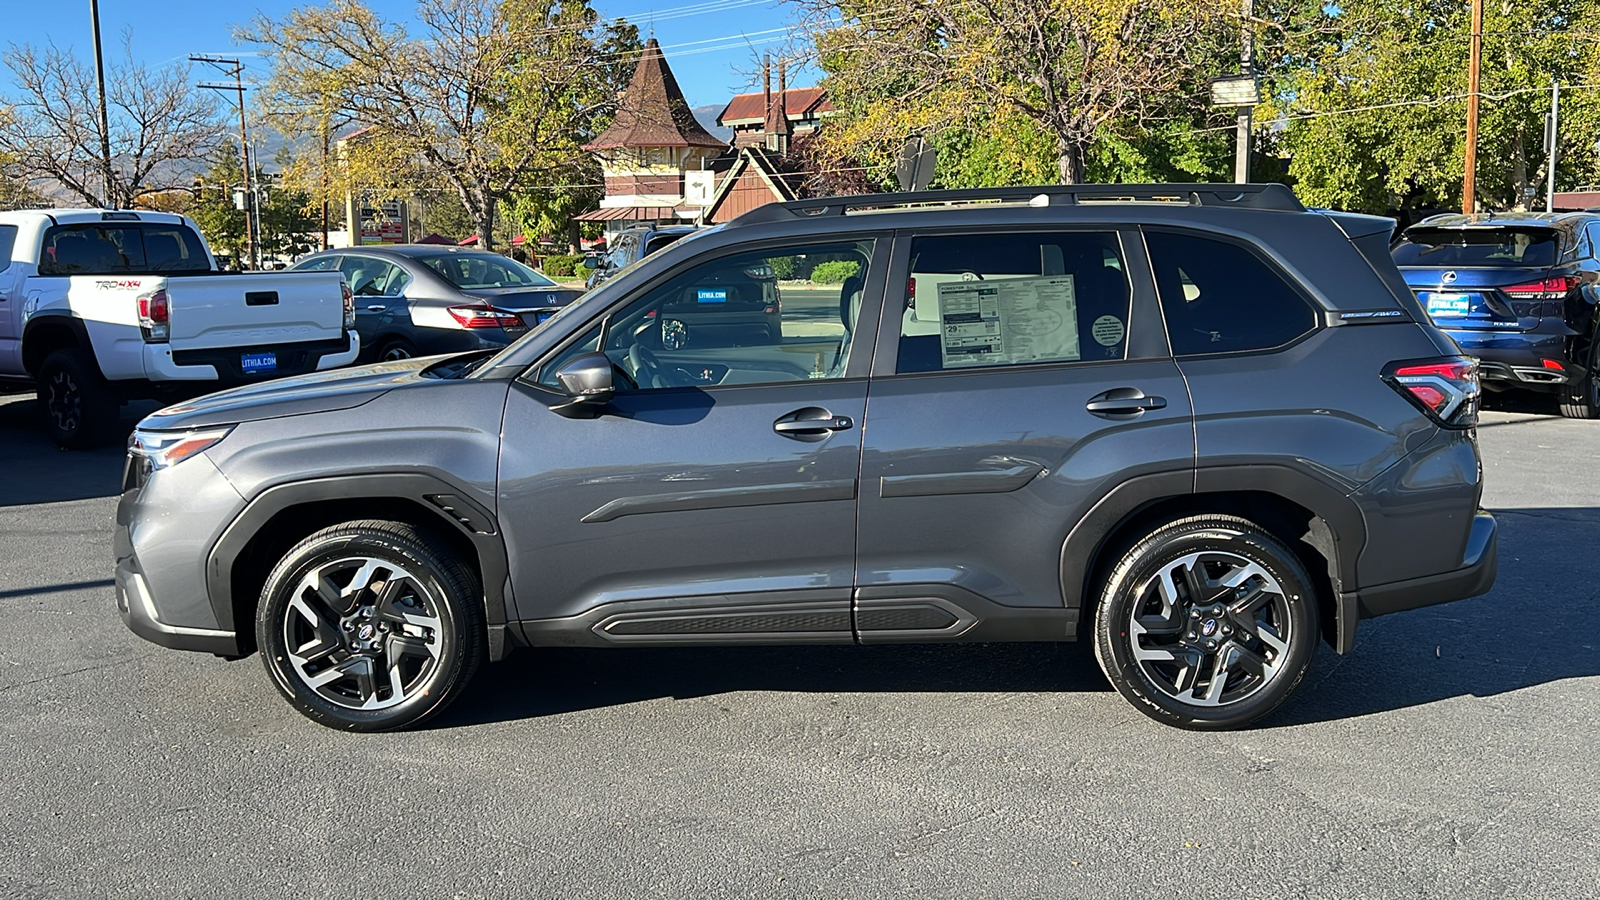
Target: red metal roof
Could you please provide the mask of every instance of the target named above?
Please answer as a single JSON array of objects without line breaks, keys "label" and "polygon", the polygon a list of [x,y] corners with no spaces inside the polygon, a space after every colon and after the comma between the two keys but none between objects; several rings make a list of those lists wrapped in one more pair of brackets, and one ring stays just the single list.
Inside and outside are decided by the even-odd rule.
[{"label": "red metal roof", "polygon": [[727,147],[726,143],[709,134],[697,121],[663,56],[658,42],[652,37],[647,43],[628,87],[620,98],[616,117],[611,126],[584,149],[589,150],[647,147]]},{"label": "red metal roof", "polygon": [[645,221],[671,221],[677,218],[674,207],[608,207],[587,212],[573,217],[579,221],[609,221],[622,220]]},{"label": "red metal roof", "polygon": [[[817,87],[788,89],[783,95],[784,105],[791,120],[834,110],[823,88]],[[737,120],[763,120],[767,114],[763,94],[759,93],[738,94],[730,100],[718,117],[718,124],[725,124]]]}]

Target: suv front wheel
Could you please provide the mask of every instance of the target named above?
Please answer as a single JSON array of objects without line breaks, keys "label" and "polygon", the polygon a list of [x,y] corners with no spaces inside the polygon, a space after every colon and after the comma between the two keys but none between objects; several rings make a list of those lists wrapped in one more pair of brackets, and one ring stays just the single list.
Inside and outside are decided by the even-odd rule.
[{"label": "suv front wheel", "polygon": [[267,578],[257,616],[257,640],[267,669],[279,691],[304,715],[326,726],[358,731],[384,731],[414,725],[439,712],[461,693],[486,654],[481,596],[474,574],[449,552],[436,549],[414,527],[398,522],[366,521],[333,526],[311,535],[288,552]]},{"label": "suv front wheel", "polygon": [[1182,519],[1160,527],[1135,544],[1117,563],[1103,590],[1097,607],[1095,655],[1106,675],[1119,692],[1144,713],[1161,722],[1194,729],[1222,729],[1243,726],[1277,709],[1303,678],[1318,639],[1314,588],[1300,561],[1280,540],[1245,519],[1220,514]]}]

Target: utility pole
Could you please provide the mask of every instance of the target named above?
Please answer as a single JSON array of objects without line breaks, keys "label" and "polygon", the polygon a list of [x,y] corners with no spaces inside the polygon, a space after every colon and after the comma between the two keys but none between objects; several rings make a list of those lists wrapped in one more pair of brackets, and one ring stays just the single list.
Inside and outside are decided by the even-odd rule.
[{"label": "utility pole", "polygon": [[113,208],[119,204],[114,195],[114,174],[109,137],[108,115],[98,9],[98,0],[89,0],[92,29],[92,41],[98,93],[98,115],[102,173],[104,184],[103,203],[109,208]]},{"label": "utility pole", "polygon": [[[1251,154],[1250,142],[1253,116],[1253,106],[1242,106],[1237,107],[1237,125],[1235,181],[1242,184],[1248,183]],[[1242,0],[1242,22],[1240,75],[1253,77],[1253,0]]]},{"label": "utility pole", "polygon": [[1483,18],[1483,0],[1472,0],[1468,82],[1468,98],[1465,151],[1465,166],[1463,192],[1463,213],[1470,215],[1475,212],[1475,177],[1479,115],[1479,103]]},{"label": "utility pole", "polygon": [[1559,81],[1552,77],[1552,89],[1551,108],[1546,125],[1546,144],[1548,179],[1547,183],[1546,210],[1554,213],[1554,201],[1558,144],[1559,104],[1560,98]]},{"label": "utility pole", "polygon": [[199,55],[190,55],[190,61],[208,63],[234,78],[234,84],[200,83],[199,88],[236,93],[239,113],[239,131],[241,155],[243,166],[243,185],[247,230],[247,244],[250,269],[260,269],[260,250],[255,217],[256,200],[252,185],[251,160],[247,135],[244,96],[246,89],[242,82],[243,63],[238,58],[224,58]]}]

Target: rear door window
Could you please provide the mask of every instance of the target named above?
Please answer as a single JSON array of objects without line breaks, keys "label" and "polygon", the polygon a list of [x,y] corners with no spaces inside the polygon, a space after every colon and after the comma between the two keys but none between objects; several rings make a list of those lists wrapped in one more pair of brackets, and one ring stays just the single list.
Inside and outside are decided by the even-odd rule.
[{"label": "rear door window", "polygon": [[187,226],[176,224],[129,222],[107,222],[54,226],[46,230],[40,261],[40,274],[49,276],[133,274],[175,274],[209,272],[210,263],[200,238]]},{"label": "rear door window", "polygon": [[1559,254],[1558,232],[1548,228],[1434,228],[1412,227],[1392,250],[1394,261],[1400,266],[1437,267],[1546,267],[1555,265]]},{"label": "rear door window", "polygon": [[1131,292],[1117,233],[1109,232],[991,233],[918,236],[913,240],[896,366],[896,374],[959,370],[988,367],[1104,361],[1124,358]]},{"label": "rear door window", "polygon": [[1286,345],[1316,328],[1316,313],[1306,298],[1266,261],[1240,244],[1179,232],[1147,231],[1145,236],[1173,352],[1178,356],[1266,350]]}]

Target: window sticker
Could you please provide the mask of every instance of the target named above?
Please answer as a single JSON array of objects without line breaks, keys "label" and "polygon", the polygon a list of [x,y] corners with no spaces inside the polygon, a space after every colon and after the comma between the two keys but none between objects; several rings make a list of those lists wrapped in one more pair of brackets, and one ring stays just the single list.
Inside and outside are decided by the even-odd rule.
[{"label": "window sticker", "polygon": [[1070,275],[1047,276],[997,280],[945,282],[938,285],[941,320],[941,354],[944,369],[954,368],[1079,360],[1080,354],[1074,277]]},{"label": "window sticker", "polygon": [[1111,315],[1104,315],[1095,320],[1091,328],[1091,333],[1096,342],[1106,347],[1111,347],[1121,342],[1125,335],[1125,326],[1121,319]]}]

